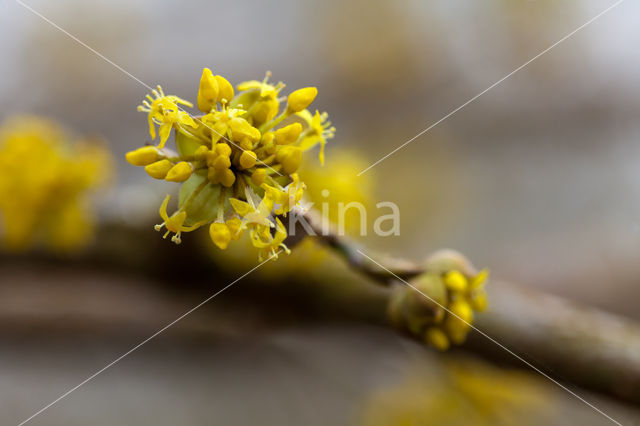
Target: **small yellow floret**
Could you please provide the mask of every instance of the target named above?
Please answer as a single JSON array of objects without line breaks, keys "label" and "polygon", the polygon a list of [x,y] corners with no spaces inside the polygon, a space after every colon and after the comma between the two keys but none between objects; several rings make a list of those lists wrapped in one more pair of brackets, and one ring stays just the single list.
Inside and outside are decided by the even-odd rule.
[{"label": "small yellow floret", "polygon": [[204,68],[201,78],[197,98],[197,105],[200,110],[205,113],[209,113],[214,107],[217,102],[219,90],[217,81],[209,68]]},{"label": "small yellow floret", "polygon": [[131,164],[135,166],[146,166],[158,160],[159,156],[158,150],[153,146],[144,146],[133,151],[126,153],[126,160]]},{"label": "small yellow floret", "polygon": [[227,248],[229,243],[232,238],[230,230],[228,226],[225,223],[215,222],[211,224],[209,229],[210,237],[216,246],[223,250]]},{"label": "small yellow floret", "polygon": [[296,113],[301,111],[307,108],[314,100],[317,95],[318,91],[316,87],[308,87],[299,89],[291,93],[288,97],[288,103],[287,108],[290,113]]},{"label": "small yellow floret", "polygon": [[191,164],[185,161],[181,161],[172,167],[168,172],[165,178],[167,181],[176,182],[182,182],[188,179],[191,175],[193,171],[193,168]]},{"label": "small yellow floret", "polygon": [[168,159],[162,159],[164,160],[157,161],[153,163],[146,166],[145,171],[152,177],[156,179],[161,179],[159,180],[165,179],[169,170],[174,166]]},{"label": "small yellow floret", "polygon": [[255,153],[251,151],[243,151],[239,159],[240,166],[245,169],[247,169],[253,167],[256,163],[257,157],[256,153]]},{"label": "small yellow floret", "polygon": [[285,145],[290,144],[296,141],[299,137],[303,129],[301,124],[296,122],[292,124],[276,130],[275,135],[275,140],[276,144],[281,145]]}]

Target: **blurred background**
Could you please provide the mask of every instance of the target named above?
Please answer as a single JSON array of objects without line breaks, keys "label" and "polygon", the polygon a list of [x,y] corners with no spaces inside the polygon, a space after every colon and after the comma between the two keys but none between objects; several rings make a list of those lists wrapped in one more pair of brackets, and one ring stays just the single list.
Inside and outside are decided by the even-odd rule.
[{"label": "blurred background", "polygon": [[[639,320],[640,180],[640,48],[639,3],[628,1],[614,9],[349,184],[366,189],[368,202],[393,201],[401,208],[401,236],[368,236],[360,240],[372,249],[416,260],[441,247],[461,249],[476,265],[490,267],[494,275]],[[613,1],[403,1],[367,0],[208,2],[87,2],[29,0],[28,5],[151,86],[161,84],[166,92],[194,101],[202,67],[209,67],[234,83],[261,78],[268,69],[291,89],[315,84],[320,91],[314,106],[327,111],[338,132],[327,148],[327,166],[347,155],[358,157],[356,164],[370,165],[611,5]],[[348,272],[344,268],[319,276],[303,268],[283,279],[271,264],[272,272],[253,277],[237,295],[223,296],[32,421],[34,425],[117,424],[343,425],[505,424],[524,415],[532,424],[559,424],[570,415],[579,424],[607,424],[607,420],[539,376],[486,363],[462,354],[438,354],[371,322],[359,321],[344,301],[334,309],[304,300],[318,295],[310,282],[335,288]],[[18,423],[152,333],[238,274],[230,270],[215,277],[190,277],[188,259],[178,258],[169,277],[14,258],[0,263],[0,378],[0,424]],[[146,117],[135,109],[148,90],[14,1],[0,3],[0,120],[19,113],[50,116],[82,135],[101,135],[115,157],[115,180],[110,191],[95,198],[99,219],[131,224],[153,221],[167,186],[124,162],[124,153],[149,140]],[[600,396],[592,397],[630,423],[640,421],[637,410]],[[291,294],[301,280],[306,290]],[[187,293],[176,292],[176,285],[191,288]],[[256,297],[273,304],[268,309]]]}]

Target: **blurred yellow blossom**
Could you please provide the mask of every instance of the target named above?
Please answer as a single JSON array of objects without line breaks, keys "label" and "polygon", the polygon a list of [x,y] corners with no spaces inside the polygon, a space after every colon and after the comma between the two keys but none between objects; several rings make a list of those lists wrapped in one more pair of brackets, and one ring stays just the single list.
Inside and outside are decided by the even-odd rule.
[{"label": "blurred yellow blossom", "polygon": [[444,360],[437,358],[412,363],[406,371],[406,377],[400,382],[378,390],[365,401],[361,425],[366,426],[379,426],[466,425],[492,426],[552,424],[551,417],[555,414],[551,408],[552,395],[537,378],[528,373],[498,368],[486,363],[468,358],[457,357]]},{"label": "blurred yellow blossom", "polygon": [[2,241],[8,250],[18,251],[41,245],[56,250],[72,250],[87,242],[92,233],[93,219],[87,204],[88,192],[104,184],[111,174],[112,162],[109,152],[99,144],[88,141],[75,141],[57,124],[44,118],[32,116],[22,116],[9,119],[0,126],[0,215],[2,223]]},{"label": "blurred yellow blossom", "polygon": [[410,280],[411,286],[405,285],[396,288],[389,307],[390,317],[394,324],[439,350],[447,350],[451,344],[462,344],[471,330],[474,319],[474,311],[481,312],[487,309],[487,296],[484,286],[488,278],[488,269],[476,272],[472,265],[459,253],[449,250],[443,250],[430,257],[425,264],[425,272]]},{"label": "blurred yellow blossom", "polygon": [[341,149],[332,151],[330,163],[322,168],[317,163],[305,162],[301,168],[300,173],[302,179],[309,185],[305,195],[323,215],[332,223],[342,222],[346,231],[357,231],[360,227],[360,212],[355,209],[348,209],[344,211],[344,219],[340,214],[339,203],[346,204],[352,202],[356,202],[362,205],[367,211],[372,210],[375,205],[375,195],[374,190],[375,178],[374,174],[364,174],[356,179],[353,177],[369,165],[367,159],[358,151]]},{"label": "blurred yellow blossom", "polygon": [[[160,143],[156,146],[139,148],[126,154],[127,161],[134,166],[143,166],[151,177],[181,184],[177,210],[171,216],[167,212],[168,197],[159,211],[163,220],[155,229],[166,228],[165,238],[173,232],[172,242],[180,243],[182,234],[209,224],[209,236],[216,247],[225,250],[232,240],[238,240],[244,232],[248,231],[252,245],[258,249],[258,256],[261,260],[277,256],[281,251],[290,252],[284,244],[288,232],[278,216],[284,217],[300,204],[306,185],[298,174],[303,158],[303,152],[318,142],[309,143],[309,138],[320,140],[323,148],[327,138],[333,137],[334,128],[328,128],[327,114],[323,113],[316,119],[304,120],[310,114],[305,108],[311,104],[317,95],[317,88],[309,87],[292,92],[284,108],[279,108],[282,99],[278,96],[285,86],[282,82],[273,85],[269,81],[270,73],[261,81],[254,80],[238,84],[238,94],[226,79],[205,68],[200,79],[196,104],[203,114],[194,118],[181,109],[180,105],[191,107],[191,103],[175,96],[165,95],[160,87],[152,92],[138,109],[148,114],[149,131],[152,138],[156,136],[155,126],[159,125]],[[172,129],[175,130],[176,152],[164,147]]]}]

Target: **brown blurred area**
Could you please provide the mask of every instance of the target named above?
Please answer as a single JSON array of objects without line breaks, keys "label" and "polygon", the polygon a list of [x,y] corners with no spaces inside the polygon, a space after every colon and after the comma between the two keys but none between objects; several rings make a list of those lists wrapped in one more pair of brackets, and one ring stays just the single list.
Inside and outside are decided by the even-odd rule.
[{"label": "brown blurred area", "polygon": [[[640,320],[640,261],[640,26],[636,25],[640,4],[628,0],[368,171],[376,181],[376,199],[398,203],[401,211],[401,236],[384,238],[371,235],[361,240],[369,248],[419,260],[435,249],[449,247],[463,251],[479,266],[489,266],[494,275]],[[210,67],[235,83],[262,78],[267,69],[293,89],[308,85],[318,85],[317,108],[328,111],[338,134],[327,146],[327,161],[341,149],[359,150],[372,164],[611,5],[613,1],[412,1],[358,0],[242,2],[126,2],[90,3],[73,0],[54,2],[31,0],[27,4],[150,86],[161,84],[167,93],[194,100],[202,67]],[[277,306],[284,319],[269,323],[270,310],[258,310],[249,291],[238,305],[214,301],[176,333],[151,344],[32,423],[45,425],[70,424],[377,424],[363,411],[377,404],[390,384],[399,384],[418,358],[427,360],[423,370],[449,368],[441,357],[376,325],[364,324],[347,315],[325,325],[314,310],[289,315],[290,306]],[[0,268],[0,336],[0,423],[15,424],[31,414],[229,281],[210,276],[198,289],[180,296],[178,279],[168,289],[159,277],[2,261]],[[166,188],[125,163],[123,154],[149,140],[145,117],[135,109],[148,90],[17,3],[10,1],[0,4],[0,120],[14,114],[33,113],[54,117],[80,133],[104,135],[117,159],[117,182],[112,194],[96,200],[102,218],[144,222],[153,217]],[[607,420],[542,379],[534,385],[552,411],[541,423],[558,424],[567,415],[579,424],[607,424]],[[638,422],[638,413],[600,396],[593,396],[609,410]],[[122,193],[131,195],[128,206],[114,200]],[[447,418],[445,424],[465,424],[464,420]]]}]

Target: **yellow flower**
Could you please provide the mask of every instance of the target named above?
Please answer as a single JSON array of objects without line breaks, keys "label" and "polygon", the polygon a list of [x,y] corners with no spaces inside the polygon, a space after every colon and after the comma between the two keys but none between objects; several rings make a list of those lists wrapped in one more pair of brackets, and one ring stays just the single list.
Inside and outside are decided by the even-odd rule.
[{"label": "yellow flower", "polygon": [[313,117],[307,109],[298,113],[297,116],[303,119],[307,126],[307,128],[302,135],[302,140],[300,144],[301,149],[308,150],[320,143],[320,148],[319,157],[321,164],[324,164],[324,151],[327,140],[333,138],[335,134],[335,129],[328,120],[328,112],[319,113],[317,109]]},{"label": "yellow flower", "polygon": [[160,231],[164,225],[167,230],[163,237],[166,238],[172,231],[175,235],[171,238],[172,242],[179,244],[181,243],[181,232],[190,232],[200,227],[204,223],[198,222],[190,226],[183,226],[187,218],[187,213],[182,210],[175,212],[172,216],[168,216],[167,211],[167,207],[170,197],[168,194],[164,200],[159,210],[159,213],[163,221],[162,223],[154,226],[155,231]]},{"label": "yellow flower", "polygon": [[276,226],[275,231],[272,235],[271,227],[262,225],[257,226],[252,229],[250,234],[253,246],[259,249],[259,260],[261,261],[270,257],[277,258],[281,248],[289,255],[290,251],[283,243],[287,235],[286,229],[280,220],[281,219],[276,218]]},{"label": "yellow flower", "polygon": [[91,238],[93,231],[93,218],[87,202],[87,194],[104,184],[110,178],[112,165],[110,153],[98,144],[87,141],[73,141],[65,131],[55,123],[39,117],[22,116],[7,120],[0,128],[0,216],[2,232],[0,236],[3,244],[9,250],[18,251],[41,245],[54,250],[67,251],[79,248]]},{"label": "yellow flower", "polygon": [[344,223],[346,231],[357,231],[361,226],[361,213],[356,209],[346,209],[342,215],[339,207],[341,203],[344,205],[351,202],[362,204],[367,210],[375,208],[375,190],[376,184],[374,175],[364,174],[357,179],[353,179],[357,173],[367,167],[369,161],[358,152],[341,150],[332,152],[331,161],[325,166],[320,166],[315,159],[304,161],[299,171],[299,175],[308,188],[305,192],[307,196],[331,223]]},{"label": "yellow flower", "polygon": [[[176,233],[172,240],[179,244],[182,232],[192,231],[205,224],[210,224],[210,238],[217,247],[225,250],[232,240],[237,240],[245,230],[249,231],[252,244],[259,248],[260,256],[275,256],[282,249],[287,252],[284,242],[288,233],[277,216],[285,216],[300,204],[306,187],[296,172],[302,161],[303,154],[302,143],[312,137],[329,137],[325,114],[314,120],[305,109],[317,95],[317,89],[309,87],[295,91],[289,99],[289,106],[279,113],[280,107],[279,93],[285,86],[282,82],[272,86],[268,81],[270,74],[262,81],[253,80],[239,84],[237,96],[228,81],[205,67],[199,82],[197,100],[198,108],[206,114],[194,118],[179,109],[179,105],[193,106],[190,102],[174,96],[166,96],[158,86],[139,109],[148,113],[150,135],[155,138],[155,125],[159,125],[160,141],[159,147],[143,147],[127,153],[127,159],[132,165],[143,166],[151,177],[181,184],[177,211],[171,217],[167,213],[168,197],[163,203],[159,211],[164,222],[155,228],[167,227],[168,233]],[[172,129],[175,130],[176,152],[163,149]],[[311,117],[305,128],[295,113],[305,114]],[[287,119],[286,125],[280,124]]]},{"label": "yellow flower", "polygon": [[268,72],[262,82],[254,80],[243,82],[237,85],[237,89],[242,92],[237,99],[245,108],[249,102],[251,105],[250,114],[254,125],[261,125],[270,121],[276,116],[279,108],[279,100],[278,98],[279,92],[286,86],[281,82],[275,85],[268,84],[268,80],[271,74]]},{"label": "yellow flower", "polygon": [[165,96],[161,87],[157,85],[157,90],[152,91],[153,97],[147,94],[147,99],[143,100],[142,105],[138,106],[138,111],[144,112],[148,112],[148,118],[149,132],[152,139],[156,138],[155,124],[159,126],[160,141],[158,148],[163,148],[170,135],[171,129],[175,127],[179,129],[182,125],[187,125],[191,127],[196,127],[196,123],[188,113],[180,109],[179,105],[184,105],[193,108],[193,104],[178,97],[174,96]]},{"label": "yellow flower", "polygon": [[257,208],[251,204],[234,198],[229,199],[230,203],[235,211],[242,219],[242,224],[267,226],[266,227],[272,226],[272,222],[270,220],[273,203],[266,195]]}]

